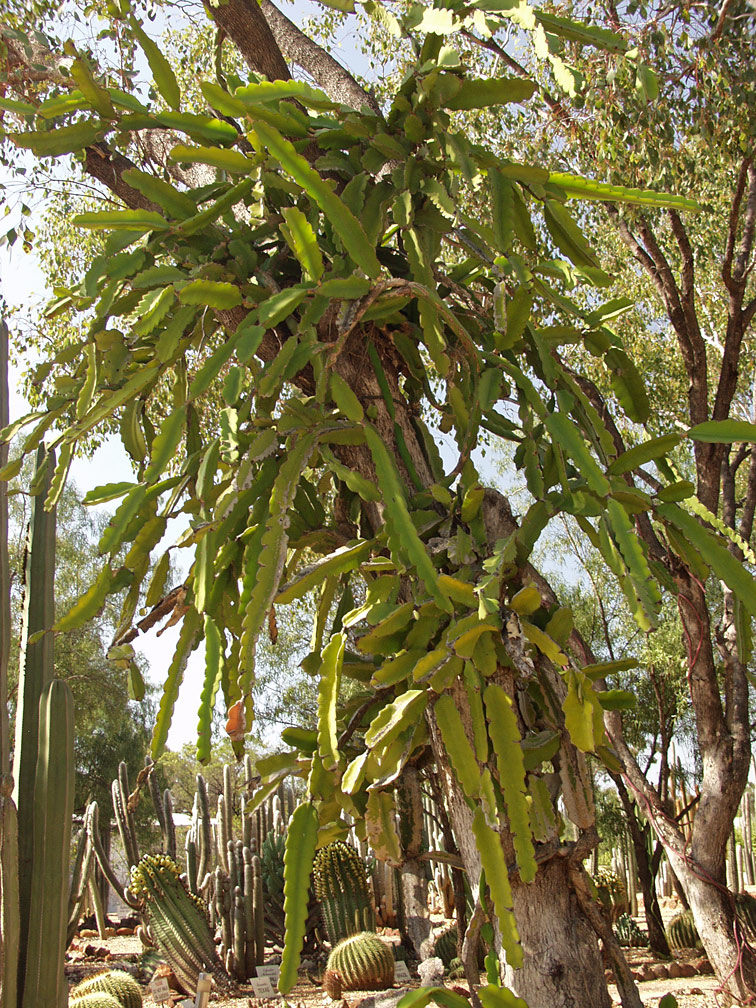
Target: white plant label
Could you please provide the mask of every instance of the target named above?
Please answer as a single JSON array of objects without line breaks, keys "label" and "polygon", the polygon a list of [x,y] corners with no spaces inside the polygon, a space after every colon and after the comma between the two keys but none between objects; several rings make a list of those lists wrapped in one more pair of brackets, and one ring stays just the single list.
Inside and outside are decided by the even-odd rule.
[{"label": "white plant label", "polygon": [[150,985],[150,989],[153,999],[158,1002],[162,1002],[171,998],[172,992],[169,984],[167,978],[164,977],[154,978]]},{"label": "white plant label", "polygon": [[395,982],[408,982],[412,980],[406,963],[402,961],[396,961],[394,965],[394,978]]},{"label": "white plant label", "polygon": [[269,964],[265,965],[258,965],[256,968],[257,977],[268,977],[274,985],[277,984],[280,973],[280,966],[275,964]]},{"label": "white plant label", "polygon": [[250,978],[251,984],[256,998],[266,998],[277,997],[278,993],[272,985],[271,978],[267,976]]}]

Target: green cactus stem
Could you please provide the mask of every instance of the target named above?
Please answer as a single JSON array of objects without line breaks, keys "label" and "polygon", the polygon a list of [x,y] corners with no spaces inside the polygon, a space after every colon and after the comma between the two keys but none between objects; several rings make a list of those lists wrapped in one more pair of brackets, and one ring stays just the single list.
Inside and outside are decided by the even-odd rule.
[{"label": "green cactus stem", "polygon": [[320,905],[329,940],[334,944],[351,935],[375,929],[375,918],[365,864],[355,849],[342,841],[335,841],[320,849],[316,855],[313,870],[313,882],[316,897]]},{"label": "green cactus stem", "polygon": [[621,914],[617,919],[614,926],[614,931],[620,946],[631,948],[642,948],[648,946],[648,936],[628,914]]},{"label": "green cactus stem", "polygon": [[387,988],[394,984],[394,956],[390,946],[373,933],[363,932],[347,938],[337,944],[330,953],[326,969],[339,974],[344,990],[370,990]]},{"label": "green cactus stem", "polygon": [[700,939],[691,910],[686,910],[671,919],[666,929],[668,942],[671,948],[677,950],[684,948],[701,948]]},{"label": "green cactus stem", "polygon": [[53,678],[53,635],[49,633],[54,615],[55,513],[44,511],[44,503],[49,489],[54,461],[41,445],[37,454],[37,466],[34,480],[37,492],[32,498],[25,571],[25,591],[22,624],[13,773],[14,781],[13,799],[18,816],[19,970],[19,997],[23,990],[30,924],[32,920],[32,883],[36,873],[34,864],[35,818],[35,789],[39,736],[40,700],[44,690]]},{"label": "green cactus stem", "polygon": [[80,999],[87,995],[102,992],[112,997],[124,1008],[142,1008],[143,1001],[141,988],[135,979],[123,970],[111,970],[96,974],[79,983],[71,992],[71,999],[78,1004]]},{"label": "green cactus stem", "polygon": [[130,889],[131,894],[140,901],[156,945],[171,967],[182,989],[187,993],[194,993],[200,971],[211,972],[220,988],[228,988],[230,980],[217,955],[203,901],[192,894],[181,878],[178,865],[165,854],[144,856],[132,870]]},{"label": "green cactus stem", "polygon": [[2,944],[0,951],[0,1003],[15,1008],[17,1001],[18,964],[20,933],[18,878],[18,827],[16,807],[12,797],[13,779],[11,773],[4,773],[0,779],[0,940]]},{"label": "green cactus stem", "polygon": [[74,725],[72,692],[64,681],[53,679],[45,688],[39,703],[38,755],[34,792],[34,818],[33,871],[23,987],[23,1008],[42,1005],[59,1008],[66,1004],[67,988],[64,973],[64,956],[68,917],[69,857],[74,797]]}]

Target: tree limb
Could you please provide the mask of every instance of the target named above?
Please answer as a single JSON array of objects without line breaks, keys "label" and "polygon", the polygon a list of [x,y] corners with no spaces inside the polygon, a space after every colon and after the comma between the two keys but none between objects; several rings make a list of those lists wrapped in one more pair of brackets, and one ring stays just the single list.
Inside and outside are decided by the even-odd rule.
[{"label": "tree limb", "polygon": [[[382,112],[375,98],[361,86],[352,75],[325,50],[306,35],[269,0],[261,0],[259,7],[280,50],[287,59],[307,72],[332,99],[357,109],[367,106],[377,115],[382,117]],[[239,2],[258,4],[253,0],[235,0]]]},{"label": "tree limb", "polygon": [[248,67],[263,74],[270,80],[287,80],[291,78],[289,68],[268,22],[256,0],[225,0],[221,3],[213,3],[209,0],[205,0],[204,6],[208,15],[214,22],[236,46]]}]

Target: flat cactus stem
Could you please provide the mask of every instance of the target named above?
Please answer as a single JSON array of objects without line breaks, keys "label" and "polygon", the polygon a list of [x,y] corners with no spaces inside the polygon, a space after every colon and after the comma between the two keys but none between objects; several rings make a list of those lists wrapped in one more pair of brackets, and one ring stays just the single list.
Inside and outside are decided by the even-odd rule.
[{"label": "flat cactus stem", "polygon": [[51,1008],[63,1008],[67,1000],[67,986],[64,973],[64,960],[68,915],[68,881],[71,827],[74,799],[74,727],[73,696],[67,684],[54,678],[46,687],[40,699],[39,746],[34,795],[34,821],[33,870],[26,958],[22,997],[23,1008],[45,1005]]},{"label": "flat cactus stem", "polygon": [[40,493],[32,497],[25,571],[25,588],[20,650],[20,661],[13,774],[15,783],[13,798],[18,814],[18,854],[20,931],[19,958],[19,983],[23,986],[26,964],[26,951],[31,915],[31,896],[33,873],[34,813],[34,789],[38,751],[40,699],[45,688],[53,678],[53,636],[50,632],[33,642],[35,635],[52,627],[54,614],[55,511],[45,512],[44,506],[54,467],[54,456],[47,457],[41,445],[37,453],[37,474],[43,476]]},{"label": "flat cactus stem", "polygon": [[326,969],[338,973],[342,980],[344,990],[370,990],[386,988],[394,983],[394,955],[390,946],[373,933],[364,932],[349,937],[340,942],[334,947],[329,956]]},{"label": "flat cactus stem", "polygon": [[132,976],[121,969],[106,971],[87,978],[73,988],[70,996],[73,1001],[78,1003],[78,999],[88,995],[102,992],[116,999],[123,1008],[142,1008],[143,1002],[141,987]]},{"label": "flat cactus stem", "polygon": [[13,779],[9,772],[0,777],[0,1004],[15,1007],[17,1003],[18,963],[20,930],[18,882],[18,827],[16,807],[12,797]]}]

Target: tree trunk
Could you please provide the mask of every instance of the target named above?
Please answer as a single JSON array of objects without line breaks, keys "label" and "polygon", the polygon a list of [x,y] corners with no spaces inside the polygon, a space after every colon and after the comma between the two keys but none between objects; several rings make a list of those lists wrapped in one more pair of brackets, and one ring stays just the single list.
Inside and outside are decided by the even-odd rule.
[{"label": "tree trunk", "polygon": [[419,771],[415,765],[409,764],[404,769],[397,784],[400,838],[404,857],[400,872],[401,895],[403,911],[402,921],[403,939],[411,945],[420,960],[429,957],[432,946],[431,937],[432,928],[428,906],[428,872],[427,863],[419,860],[419,854],[428,848],[424,832],[422,796]]},{"label": "tree trunk", "polygon": [[[524,966],[516,971],[507,966],[500,945],[497,950],[502,961],[505,983],[532,1008],[610,1008],[611,1004],[596,935],[581,909],[570,881],[568,858],[556,855],[541,864],[533,882],[524,885],[516,874],[510,873],[515,917],[524,953]],[[432,746],[437,765],[439,781],[444,790],[447,808],[474,900],[482,898],[479,889],[481,862],[472,831],[472,812],[452,772],[445,748],[431,712],[428,717]],[[459,699],[458,705],[464,723],[469,727],[469,718],[463,699]],[[505,851],[511,850],[511,836],[502,829],[502,841]]]},{"label": "tree trunk", "polygon": [[622,803],[634,849],[639,882],[643,896],[644,909],[650,948],[655,954],[666,957],[671,954],[662,920],[655,883],[655,878],[660,859],[656,858],[656,871],[654,868],[648,845],[650,830],[648,824],[641,825],[638,820],[635,808],[622,778],[618,775],[612,775]]}]

